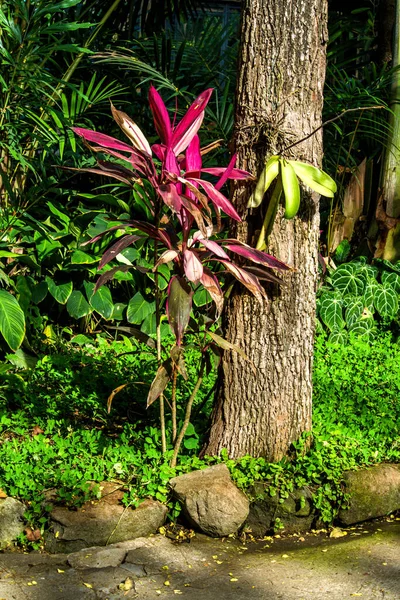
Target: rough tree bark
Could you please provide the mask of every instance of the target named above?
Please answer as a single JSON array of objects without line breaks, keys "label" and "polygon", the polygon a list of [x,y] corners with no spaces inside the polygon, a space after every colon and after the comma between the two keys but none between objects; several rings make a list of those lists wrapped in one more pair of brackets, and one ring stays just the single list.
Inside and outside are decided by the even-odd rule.
[{"label": "rough tree bark", "polygon": [[[209,439],[203,453],[217,454],[225,447],[232,458],[248,454],[278,460],[287,453],[290,444],[311,427],[312,385],[312,366],[315,314],[315,298],[317,275],[319,220],[319,196],[303,191],[299,215],[291,221],[283,220],[283,211],[280,207],[269,241],[268,251],[293,266],[294,270],[283,277],[284,285],[268,287],[269,301],[260,306],[254,298],[239,288],[235,289],[228,302],[225,320],[226,339],[242,347],[256,368],[256,375],[250,364],[234,353],[225,352],[222,363],[220,387],[213,413]],[[238,166],[260,174],[266,156],[284,151],[286,147],[306,136],[321,125],[327,32],[327,2],[322,0],[243,0],[241,29],[242,50],[239,68],[234,142],[238,157]],[[233,200],[244,220],[232,231],[238,238],[255,246],[265,207],[248,212],[246,208],[251,189],[240,184],[234,191]],[[286,157],[299,159],[320,166],[322,157],[321,131],[283,153]]]}]

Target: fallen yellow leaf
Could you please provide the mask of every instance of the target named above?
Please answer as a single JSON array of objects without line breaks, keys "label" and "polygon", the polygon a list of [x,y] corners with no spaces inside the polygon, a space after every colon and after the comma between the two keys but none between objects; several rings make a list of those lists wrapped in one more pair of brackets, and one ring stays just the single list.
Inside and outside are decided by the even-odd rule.
[{"label": "fallen yellow leaf", "polygon": [[238,578],[231,578],[230,581],[233,582],[237,582],[238,580]]},{"label": "fallen yellow leaf", "polygon": [[57,569],[57,572],[60,573],[64,573],[65,571],[61,569]]},{"label": "fallen yellow leaf", "polygon": [[170,586],[170,582],[171,581],[167,580],[164,582],[164,586]]},{"label": "fallen yellow leaf", "polygon": [[132,589],[133,587],[133,581],[132,579],[128,577],[125,581],[120,583],[118,587],[121,590],[126,592]]},{"label": "fallen yellow leaf", "polygon": [[83,582],[83,585],[88,588],[91,589],[93,588],[92,584],[87,583]]}]

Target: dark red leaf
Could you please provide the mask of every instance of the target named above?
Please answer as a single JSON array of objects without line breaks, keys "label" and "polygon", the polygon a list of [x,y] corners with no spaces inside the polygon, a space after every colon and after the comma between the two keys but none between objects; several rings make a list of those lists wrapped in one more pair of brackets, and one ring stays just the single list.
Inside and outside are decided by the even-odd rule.
[{"label": "dark red leaf", "polygon": [[169,283],[167,304],[166,309],[169,324],[175,336],[178,346],[181,345],[183,334],[189,322],[190,313],[192,308],[192,300],[193,292],[184,278],[178,276],[174,276]]},{"label": "dark red leaf", "polygon": [[135,235],[126,235],[119,239],[110,248],[106,250],[101,259],[98,266],[98,270],[100,270],[107,264],[117,256],[120,252],[134,243],[142,237]]}]

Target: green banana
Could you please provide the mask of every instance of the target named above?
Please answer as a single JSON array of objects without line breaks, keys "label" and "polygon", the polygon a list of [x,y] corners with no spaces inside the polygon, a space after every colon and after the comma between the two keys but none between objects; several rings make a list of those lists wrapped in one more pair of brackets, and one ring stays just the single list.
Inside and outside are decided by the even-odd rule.
[{"label": "green banana", "polygon": [[287,219],[292,219],[298,212],[300,204],[300,188],[297,176],[290,162],[280,158],[280,169],[282,180],[283,191],[285,196],[285,210],[284,217]]},{"label": "green banana", "polygon": [[298,177],[309,187],[321,195],[332,198],[337,190],[336,182],[327,174],[320,169],[306,163],[295,161],[289,161]]},{"label": "green banana", "polygon": [[254,191],[250,197],[247,207],[250,208],[254,208],[258,207],[261,203],[263,199],[265,193],[268,189],[274,179],[278,176],[279,172],[279,156],[272,156],[267,162],[263,170],[257,183]]}]

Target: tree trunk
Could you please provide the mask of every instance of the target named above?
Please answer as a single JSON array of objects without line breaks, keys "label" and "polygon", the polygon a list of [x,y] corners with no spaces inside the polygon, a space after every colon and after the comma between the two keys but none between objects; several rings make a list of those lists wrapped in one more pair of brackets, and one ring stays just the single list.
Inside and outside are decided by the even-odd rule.
[{"label": "tree trunk", "polygon": [[[247,454],[278,460],[287,453],[290,444],[311,427],[313,345],[315,321],[315,298],[318,268],[319,196],[303,191],[300,211],[297,217],[290,221],[283,219],[283,208],[279,209],[268,244],[268,251],[295,268],[281,279],[285,282],[278,288],[272,285],[267,288],[269,299],[261,305],[242,288],[235,288],[225,310],[225,337],[243,349],[256,368],[235,353],[225,352],[222,362],[220,387],[212,417],[209,439],[203,453],[216,455],[225,447],[230,457],[239,457]],[[322,140],[321,131],[287,151],[284,148],[302,139],[321,125],[327,32],[327,4],[324,0],[244,0],[241,27],[242,52],[239,67],[234,143],[238,154],[238,166],[259,174],[268,155],[279,153],[320,166],[322,155]],[[232,231],[238,238],[255,246],[266,206],[250,211],[245,208],[251,191],[246,185],[237,185],[232,200],[244,219]]]}]

